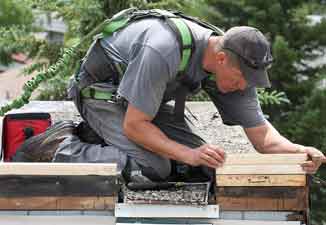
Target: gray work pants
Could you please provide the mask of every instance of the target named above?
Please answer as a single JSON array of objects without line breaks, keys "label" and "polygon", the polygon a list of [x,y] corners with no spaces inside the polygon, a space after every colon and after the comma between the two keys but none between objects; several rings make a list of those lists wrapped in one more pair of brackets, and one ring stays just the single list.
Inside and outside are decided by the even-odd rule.
[{"label": "gray work pants", "polygon": [[[118,169],[121,170],[126,166],[127,157],[134,159],[139,165],[154,171],[162,180],[170,175],[171,169],[171,164],[170,160],[143,148],[139,145],[128,139],[124,134],[122,126],[126,110],[121,104],[102,100],[88,99],[81,99],[79,104],[75,97],[75,103],[82,117],[97,134],[102,137],[108,146],[95,145],[82,142],[76,137],[69,138],[62,142],[55,156],[54,161],[67,162],[113,162],[118,164]],[[153,123],[165,133],[169,138],[192,148],[198,147],[205,143],[203,139],[193,133],[193,125],[186,117],[185,121],[177,122],[174,120],[173,107],[169,105],[163,105],[160,109],[153,121]]]}]

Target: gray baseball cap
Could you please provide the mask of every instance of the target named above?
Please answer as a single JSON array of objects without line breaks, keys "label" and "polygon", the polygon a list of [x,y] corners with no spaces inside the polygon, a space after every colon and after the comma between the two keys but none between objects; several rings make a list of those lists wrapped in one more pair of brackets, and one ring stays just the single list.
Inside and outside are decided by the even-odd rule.
[{"label": "gray baseball cap", "polygon": [[257,29],[253,27],[243,26],[238,26],[227,30],[223,37],[223,48],[228,50],[234,53],[239,57],[240,65],[240,69],[249,85],[247,86],[264,87],[270,87],[271,85],[268,76],[267,71],[271,64],[273,60],[270,49],[269,43],[264,35]]}]

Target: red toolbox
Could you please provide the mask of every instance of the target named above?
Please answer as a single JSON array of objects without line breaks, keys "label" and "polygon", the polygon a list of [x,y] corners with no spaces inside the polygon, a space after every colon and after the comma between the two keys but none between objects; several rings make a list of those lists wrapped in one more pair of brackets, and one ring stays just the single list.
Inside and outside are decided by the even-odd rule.
[{"label": "red toolbox", "polygon": [[9,114],[5,115],[3,122],[2,138],[2,142],[4,157],[5,162],[11,161],[11,157],[15,154],[18,147],[27,139],[31,137],[39,134],[45,131],[51,124],[51,117],[49,113],[17,113],[15,114]]}]

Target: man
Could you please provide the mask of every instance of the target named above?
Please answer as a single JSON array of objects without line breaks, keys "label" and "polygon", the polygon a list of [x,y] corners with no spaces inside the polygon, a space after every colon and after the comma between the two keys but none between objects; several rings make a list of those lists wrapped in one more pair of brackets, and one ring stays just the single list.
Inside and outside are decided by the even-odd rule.
[{"label": "man", "polygon": [[[178,97],[185,92],[195,93],[200,87],[207,93],[219,111],[225,124],[242,126],[247,136],[258,152],[263,153],[306,153],[310,156],[326,157],[315,148],[299,145],[291,142],[279,134],[275,129],[264,117],[257,98],[256,87],[270,87],[267,71],[272,61],[269,44],[263,34],[255,28],[245,26],[232,28],[223,35],[218,35],[211,30],[203,27],[192,21],[184,20],[192,34],[195,47],[185,73],[187,83],[178,77],[178,68],[181,62],[180,44],[175,33],[161,18],[146,18],[132,23],[112,35],[96,41],[90,49],[76,77],[72,79],[69,89],[69,96],[73,98],[80,113],[91,129],[104,140],[105,145],[90,144],[82,141],[75,135],[65,139],[56,151],[54,161],[75,162],[116,162],[129,181],[148,180],[161,181],[167,179],[171,172],[171,160],[177,162],[195,167],[202,167],[207,175],[207,167],[212,169],[222,166],[225,159],[225,152],[221,147],[207,144],[191,130],[191,125],[183,115],[183,107],[178,106]],[[112,70],[107,72],[100,62],[99,53],[109,60],[111,68],[116,64],[125,66],[123,77],[117,78],[117,74],[112,74],[106,79],[97,78],[107,73],[117,73]],[[315,173],[321,164],[317,161],[309,161],[303,165],[303,169],[309,173]],[[116,98],[108,99],[97,97],[106,92],[114,93]],[[175,108],[165,103],[176,98]]]}]

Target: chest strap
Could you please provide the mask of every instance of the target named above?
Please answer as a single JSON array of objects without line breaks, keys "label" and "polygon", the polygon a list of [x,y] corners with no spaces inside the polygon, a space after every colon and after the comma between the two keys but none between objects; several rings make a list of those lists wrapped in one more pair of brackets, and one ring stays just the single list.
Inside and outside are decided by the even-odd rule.
[{"label": "chest strap", "polygon": [[83,98],[87,98],[99,100],[114,101],[115,101],[116,97],[116,95],[110,92],[106,91],[97,90],[91,87],[87,87],[81,90],[81,95]]}]

